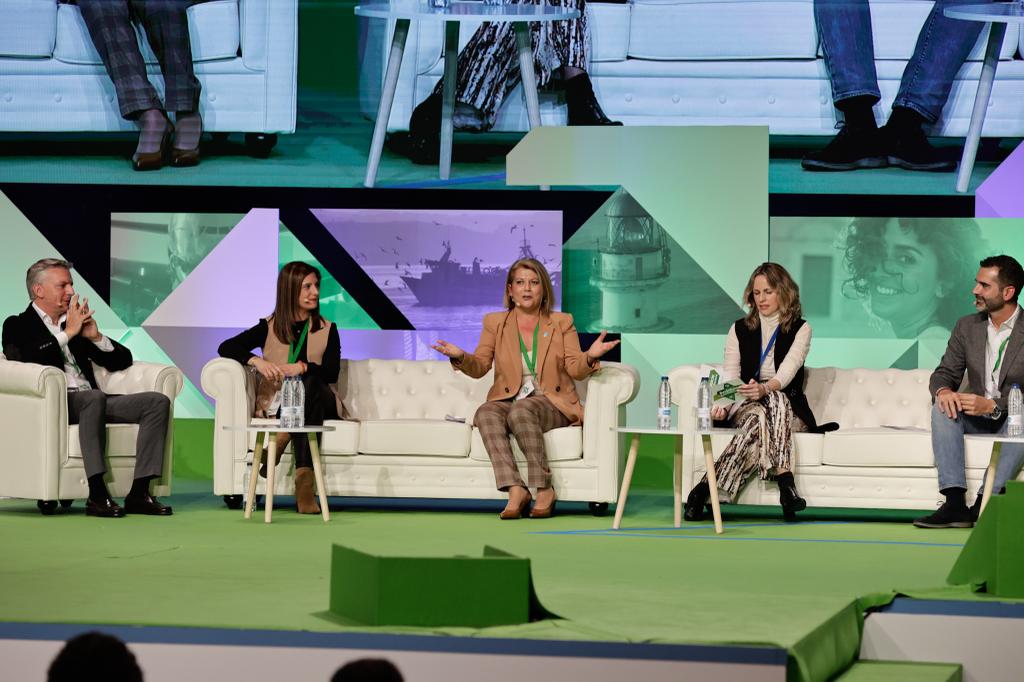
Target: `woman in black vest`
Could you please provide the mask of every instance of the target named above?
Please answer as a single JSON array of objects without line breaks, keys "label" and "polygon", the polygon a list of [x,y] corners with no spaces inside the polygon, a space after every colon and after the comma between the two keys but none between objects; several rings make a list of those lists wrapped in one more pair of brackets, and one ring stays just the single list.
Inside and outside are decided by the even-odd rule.
[{"label": "woman in black vest", "polygon": [[[754,270],[744,291],[744,299],[749,309],[747,316],[736,321],[729,330],[725,346],[723,380],[741,379],[745,384],[738,391],[744,399],[729,406],[713,408],[712,419],[740,430],[715,464],[718,487],[729,501],[755,471],[764,479],[774,477],[778,484],[784,519],[795,522],[795,513],[806,508],[806,501],[798,495],[792,472],[792,427],[800,428],[794,417],[810,432],[819,429],[803,392],[804,362],[810,348],[811,326],[803,319],[798,287],[784,267],[774,263],[763,263]],[[691,522],[706,518],[708,513],[709,484],[706,475],[690,493],[686,503],[685,519]]]}]

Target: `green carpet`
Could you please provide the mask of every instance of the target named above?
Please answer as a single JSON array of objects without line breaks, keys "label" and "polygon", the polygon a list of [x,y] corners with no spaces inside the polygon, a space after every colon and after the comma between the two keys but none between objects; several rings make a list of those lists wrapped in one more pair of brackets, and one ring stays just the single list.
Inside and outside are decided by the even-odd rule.
[{"label": "green carpet", "polygon": [[195,492],[174,496],[175,516],[168,518],[95,519],[84,516],[81,502],[63,516],[40,517],[31,501],[0,501],[0,537],[4,537],[4,560],[0,565],[0,620],[20,622],[68,622],[327,631],[376,629],[343,622],[328,613],[330,547],[335,542],[373,553],[433,556],[480,553],[484,543],[532,560],[535,584],[541,604],[560,617],[523,625],[487,628],[390,628],[386,631],[474,636],[674,643],[723,643],[777,645],[790,650],[807,680],[837,673],[853,661],[859,641],[860,613],[857,597],[941,586],[968,532],[960,531],[923,532],[903,523],[812,522],[789,525],[766,519],[727,518],[726,534],[717,538],[707,523],[672,529],[670,496],[633,494],[622,531],[610,532],[610,518],[566,513],[548,521],[499,522],[494,512],[398,511],[338,509],[329,524],[279,506],[271,526],[226,509],[213,495]]}]

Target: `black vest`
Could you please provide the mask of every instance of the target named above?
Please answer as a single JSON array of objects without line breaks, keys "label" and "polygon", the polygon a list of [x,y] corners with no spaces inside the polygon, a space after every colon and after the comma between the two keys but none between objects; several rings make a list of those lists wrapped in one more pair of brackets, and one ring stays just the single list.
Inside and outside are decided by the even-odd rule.
[{"label": "black vest", "polygon": [[[747,327],[745,318],[735,321],[734,328],[739,345],[740,357],[740,376],[744,384],[752,379],[759,380],[760,359],[762,354],[760,325],[752,330]],[[802,365],[789,384],[783,390],[789,400],[794,414],[802,420],[809,431],[817,431],[817,422],[810,408],[803,390],[805,370]],[[793,344],[797,333],[806,321],[802,319],[798,319],[787,332],[780,328],[772,353],[776,370],[780,367]]]}]

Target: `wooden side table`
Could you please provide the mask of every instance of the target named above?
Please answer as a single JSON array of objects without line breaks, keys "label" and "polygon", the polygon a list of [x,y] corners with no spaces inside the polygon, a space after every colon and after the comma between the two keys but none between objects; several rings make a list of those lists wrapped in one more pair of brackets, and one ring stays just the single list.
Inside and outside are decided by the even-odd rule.
[{"label": "wooden side table", "polygon": [[[619,494],[612,528],[618,530],[620,526],[637,457],[640,436],[644,434],[668,436],[673,436],[677,439],[673,463],[674,519],[674,527],[681,528],[682,514],[682,471],[684,431],[677,428],[667,430],[651,428],[616,427],[613,431],[632,435],[626,466]],[[722,534],[723,530],[711,441],[712,435],[735,435],[739,430],[724,428],[715,428],[708,431],[695,431],[693,434],[701,437],[708,477],[713,515],[716,534]]]},{"label": "wooden side table", "polygon": [[[223,427],[227,430],[238,430],[257,433],[256,437],[251,474],[250,473],[244,510],[244,518],[251,518],[254,505],[257,478],[262,459],[264,443],[267,443],[268,455],[268,462],[276,462],[276,435],[280,433],[299,434],[316,434],[334,431],[334,426],[313,426],[294,428],[286,428],[272,423],[250,425],[243,427]],[[316,438],[309,438],[309,444],[320,505],[324,522],[329,521],[330,517],[325,490],[319,447]],[[264,522],[271,523],[272,516],[276,466],[268,466]]]}]

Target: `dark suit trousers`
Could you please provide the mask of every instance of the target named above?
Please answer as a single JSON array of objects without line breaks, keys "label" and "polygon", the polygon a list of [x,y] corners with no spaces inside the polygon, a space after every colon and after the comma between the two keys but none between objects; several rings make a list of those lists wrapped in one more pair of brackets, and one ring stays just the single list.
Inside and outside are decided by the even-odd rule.
[{"label": "dark suit trousers", "polygon": [[135,424],[139,426],[136,445],[136,462],[134,478],[149,477],[159,477],[163,469],[165,440],[170,412],[170,401],[163,393],[147,392],[125,395],[108,395],[98,390],[68,392],[68,418],[70,424],[78,424],[80,442],[86,475],[91,476],[105,473],[107,469],[104,457],[106,445],[106,423]]},{"label": "dark suit trousers", "polygon": [[[130,119],[146,109],[164,109],[168,111],[194,111],[198,108],[200,85],[194,74],[186,11],[197,0],[76,0],[91,37],[114,84],[122,116]],[[147,76],[146,66],[137,41],[133,20],[140,22],[160,64],[165,84],[165,98],[163,104]]]},{"label": "dark suit trousers", "polygon": [[[334,394],[328,385],[321,377],[306,374],[302,376],[305,397],[304,404],[304,422],[306,426],[321,426],[326,419],[338,419],[336,400]],[[292,441],[295,468],[312,467],[312,459],[307,434],[294,434]]]}]

